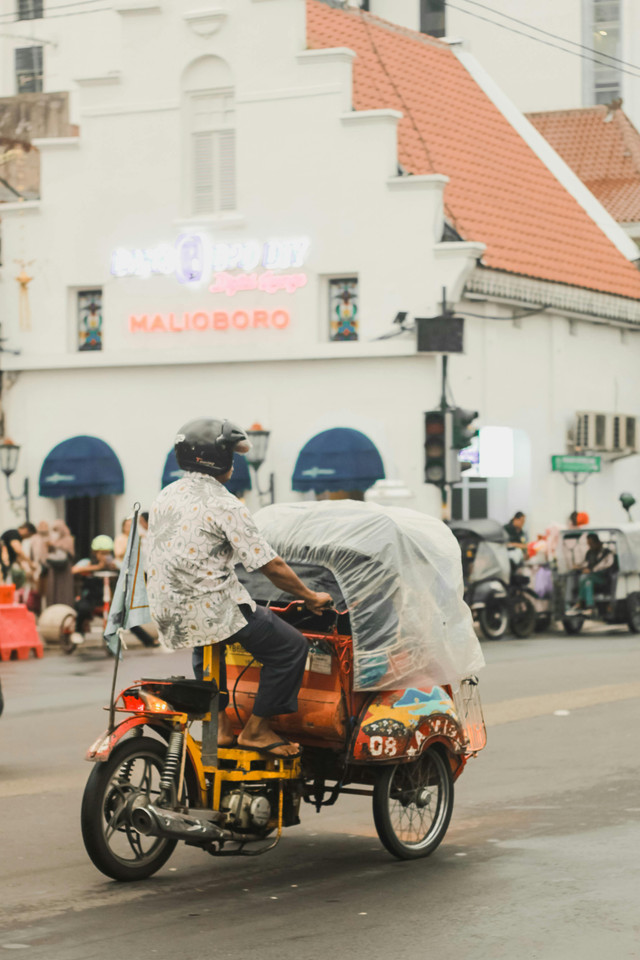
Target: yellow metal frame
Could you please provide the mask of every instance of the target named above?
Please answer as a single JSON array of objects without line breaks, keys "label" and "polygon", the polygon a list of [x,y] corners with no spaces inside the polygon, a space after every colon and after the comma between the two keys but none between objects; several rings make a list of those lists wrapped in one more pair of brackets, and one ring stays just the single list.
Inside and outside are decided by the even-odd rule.
[{"label": "yellow metal frame", "polygon": [[[298,757],[290,759],[274,757],[266,757],[264,753],[237,747],[218,747],[217,752],[217,763],[205,765],[202,761],[202,744],[187,732],[187,751],[199,781],[203,797],[207,795],[207,775],[213,779],[213,788],[212,809],[218,811],[220,807],[222,784],[229,781],[240,782],[263,782],[267,780],[279,781],[301,779],[301,763]],[[219,688],[220,674],[220,650],[218,644],[203,647],[203,680],[208,681],[215,681]],[[203,724],[211,721],[211,715],[207,714],[203,719]],[[260,765],[255,769],[251,769],[252,764]]]}]

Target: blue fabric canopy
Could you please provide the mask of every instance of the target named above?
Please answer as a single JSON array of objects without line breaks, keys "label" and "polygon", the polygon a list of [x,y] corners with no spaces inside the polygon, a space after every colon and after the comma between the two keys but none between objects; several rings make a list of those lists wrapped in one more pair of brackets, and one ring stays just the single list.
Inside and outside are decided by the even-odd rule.
[{"label": "blue fabric canopy", "polygon": [[77,436],[62,442],[52,449],[43,462],[39,479],[39,492],[41,497],[71,499],[85,496],[116,495],[124,493],[124,478],[122,468],[117,456],[108,444],[96,437],[88,436]]},{"label": "blue fabric canopy", "polygon": [[[244,456],[235,453],[234,458],[234,469],[231,479],[224,484],[234,495],[240,495],[252,488],[248,465]],[[183,476],[183,472],[179,467],[176,458],[174,449],[171,449],[166,459],[162,477],[162,488]]]},{"label": "blue fabric canopy", "polygon": [[379,452],[371,440],[361,432],[351,428],[335,428],[317,434],[304,446],[298,456],[292,479],[292,490],[303,492],[312,490],[316,492],[347,490],[367,490],[378,480],[385,477],[384,467]]}]

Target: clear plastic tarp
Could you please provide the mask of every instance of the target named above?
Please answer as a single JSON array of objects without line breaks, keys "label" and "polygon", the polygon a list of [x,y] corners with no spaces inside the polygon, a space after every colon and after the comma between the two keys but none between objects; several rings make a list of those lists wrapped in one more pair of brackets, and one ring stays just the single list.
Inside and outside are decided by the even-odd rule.
[{"label": "clear plastic tarp", "polygon": [[493,578],[497,578],[508,584],[510,578],[510,563],[508,551],[504,544],[482,541],[477,544],[475,556],[469,572],[469,583],[476,583]]},{"label": "clear plastic tarp", "polygon": [[484,658],[472,624],[471,612],[463,600],[462,570],[459,543],[442,521],[409,509],[348,501],[330,501],[274,505],[260,510],[254,518],[271,546],[304,577],[304,568],[325,567],[334,577],[349,612],[353,641],[355,690],[371,690],[450,683],[455,685],[484,666]]}]

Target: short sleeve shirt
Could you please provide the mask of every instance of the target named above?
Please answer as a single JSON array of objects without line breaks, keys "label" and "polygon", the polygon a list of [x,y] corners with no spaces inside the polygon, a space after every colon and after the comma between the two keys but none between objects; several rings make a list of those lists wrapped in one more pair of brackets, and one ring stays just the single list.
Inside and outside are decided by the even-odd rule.
[{"label": "short sleeve shirt", "polygon": [[245,604],[255,610],[255,604],[236,576],[235,565],[241,562],[248,572],[259,569],[278,555],[263,538],[245,505],[214,478],[198,473],[187,473],[183,478],[165,487],[151,507],[146,545],[147,589],[152,616],[158,627],[160,641],[168,648],[192,647],[225,641],[247,623],[238,605]]}]

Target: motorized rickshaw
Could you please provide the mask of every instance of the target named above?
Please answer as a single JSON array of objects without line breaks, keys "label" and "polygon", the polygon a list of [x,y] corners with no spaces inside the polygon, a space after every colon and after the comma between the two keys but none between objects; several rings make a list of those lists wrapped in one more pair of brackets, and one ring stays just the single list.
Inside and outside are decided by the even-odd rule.
[{"label": "motorized rickshaw", "polygon": [[[302,744],[301,757],[282,758],[239,747],[218,747],[216,663],[220,645],[204,647],[204,681],[181,678],[143,679],[123,690],[112,705],[110,729],[92,745],[86,758],[95,762],[82,802],[82,831],[86,848],[96,867],[117,880],[141,879],[155,873],[166,861],[180,839],[213,855],[257,855],[276,845],[283,827],[298,824],[301,802],[319,811],[345,794],[371,796],[376,829],[383,844],[399,859],[426,857],[443,841],[453,809],[453,785],[469,758],[485,747],[486,737],[475,674],[484,661],[462,593],[460,554],[454,537],[442,522],[412,511],[344,501],[267,506],[255,516],[268,540],[313,589],[328,590],[336,607],[315,617],[257,573],[243,576],[256,601],[267,605],[301,629],[310,645],[297,714],[272,718],[274,730]],[[239,731],[251,709],[261,669],[239,646],[227,652],[229,713]]]},{"label": "motorized rickshaw", "polygon": [[537,618],[535,593],[531,590],[528,576],[513,571],[507,546],[508,536],[503,526],[496,521],[488,518],[464,521],[451,521],[449,525],[461,547],[465,592],[465,599],[484,636],[488,639],[500,639],[510,627],[515,636],[522,638],[529,636],[535,628]]},{"label": "motorized rickshaw", "polygon": [[[565,631],[571,635],[579,634],[586,620],[614,624],[626,624],[633,633],[640,632],[640,523],[626,523],[562,530],[556,553],[557,570],[553,601],[553,617],[562,621]],[[578,597],[580,570],[585,561],[588,535],[593,533],[597,535],[605,548],[614,554],[613,564],[600,578],[600,583],[594,595],[594,606],[588,614],[573,611]]]}]

